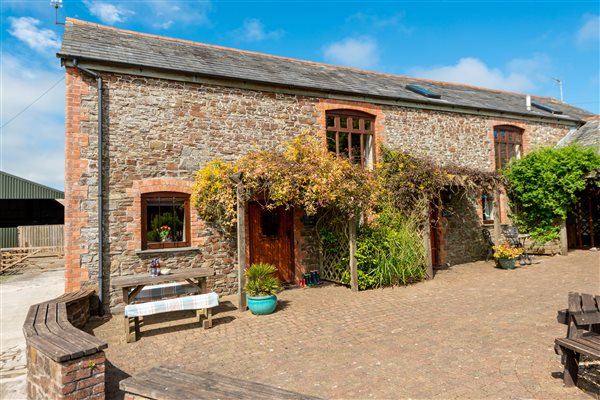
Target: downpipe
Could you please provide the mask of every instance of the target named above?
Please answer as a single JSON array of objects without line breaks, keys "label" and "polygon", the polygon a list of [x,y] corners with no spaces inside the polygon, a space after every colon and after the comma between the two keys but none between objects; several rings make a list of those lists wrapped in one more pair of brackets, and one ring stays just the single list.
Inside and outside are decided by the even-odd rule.
[{"label": "downpipe", "polygon": [[103,89],[102,78],[99,74],[84,67],[79,66],[77,59],[73,59],[73,63],[74,67],[92,77],[96,79],[98,94],[98,180],[98,197],[97,201],[98,213],[98,292],[99,304],[98,313],[100,317],[104,314],[103,297],[103,222],[103,154],[102,149],[103,141],[102,137],[103,117]]}]

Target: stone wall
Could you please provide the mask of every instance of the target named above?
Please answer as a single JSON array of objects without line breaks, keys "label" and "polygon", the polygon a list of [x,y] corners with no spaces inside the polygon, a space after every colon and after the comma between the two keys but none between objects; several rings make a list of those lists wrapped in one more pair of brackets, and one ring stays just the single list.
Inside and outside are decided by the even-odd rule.
[{"label": "stone wall", "polygon": [[446,200],[443,205],[443,222],[445,226],[445,259],[441,263],[453,265],[484,259],[487,252],[487,246],[485,241],[481,232],[482,227],[480,213],[481,208],[477,202],[479,200],[459,189],[453,191],[446,193]]},{"label": "stone wall", "polygon": [[92,400],[96,399],[100,400],[105,398],[105,366],[106,360],[104,352],[100,352],[73,360],[59,363],[53,360],[32,346],[27,345],[27,364],[28,368],[27,381],[27,393],[28,399],[43,400],[41,399],[56,400],[87,399]]},{"label": "stone wall", "polygon": [[[204,266],[213,268],[216,274],[208,286],[219,292],[230,293],[236,290],[235,267],[235,239],[225,237],[215,228],[198,219],[192,210],[192,244],[195,250],[183,252],[140,252],[141,246],[139,203],[141,194],[150,187],[176,187],[188,194],[197,170],[213,159],[233,160],[255,148],[271,148],[307,129],[324,136],[325,111],[340,108],[360,110],[376,116],[376,142],[431,158],[441,164],[451,163],[487,170],[494,169],[493,144],[493,125],[512,124],[524,128],[524,151],[536,146],[554,143],[568,132],[568,128],[548,123],[515,121],[479,116],[326,99],[116,74],[103,74],[105,88],[104,107],[104,141],[105,243],[104,254],[105,296],[109,297],[111,306],[117,306],[119,296],[109,296],[109,276],[144,272],[149,258],[159,257],[163,265],[173,268]],[[98,273],[97,182],[97,93],[94,81],[72,68],[67,68],[66,180],[65,184],[66,290],[71,291],[87,285],[96,285]],[[297,224],[294,237],[297,276],[304,269],[318,268],[314,231]],[[480,250],[466,250],[464,242],[448,237],[446,250],[452,260],[470,261]],[[450,220],[448,234],[462,236],[475,225],[463,222]]]}]

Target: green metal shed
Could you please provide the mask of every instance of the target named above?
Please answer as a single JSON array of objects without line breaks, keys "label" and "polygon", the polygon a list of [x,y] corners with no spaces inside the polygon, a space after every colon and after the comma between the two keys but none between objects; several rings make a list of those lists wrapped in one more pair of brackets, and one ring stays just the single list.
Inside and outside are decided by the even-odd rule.
[{"label": "green metal shed", "polygon": [[64,199],[64,194],[63,192],[35,182],[1,171],[0,172],[0,199]]},{"label": "green metal shed", "polygon": [[18,246],[18,226],[39,225],[52,225],[64,223],[64,206],[56,199],[64,199],[63,192],[2,171],[0,171],[0,248],[14,247]]}]

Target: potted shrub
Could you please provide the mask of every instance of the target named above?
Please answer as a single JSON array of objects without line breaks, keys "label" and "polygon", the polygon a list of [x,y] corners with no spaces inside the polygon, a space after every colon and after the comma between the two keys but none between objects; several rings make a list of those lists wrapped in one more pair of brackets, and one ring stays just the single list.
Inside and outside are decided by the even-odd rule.
[{"label": "potted shrub", "polygon": [[500,244],[493,247],[494,253],[493,255],[499,267],[505,269],[515,269],[515,262],[516,258],[522,254],[524,250],[521,248],[516,248],[505,242],[505,243]]},{"label": "potted shrub", "polygon": [[275,309],[277,305],[277,300],[276,293],[280,290],[281,286],[280,282],[276,275],[277,271],[276,267],[270,264],[264,263],[253,263],[246,271],[246,283],[245,288],[248,295],[248,307],[253,314],[258,315],[264,315],[272,313]]}]

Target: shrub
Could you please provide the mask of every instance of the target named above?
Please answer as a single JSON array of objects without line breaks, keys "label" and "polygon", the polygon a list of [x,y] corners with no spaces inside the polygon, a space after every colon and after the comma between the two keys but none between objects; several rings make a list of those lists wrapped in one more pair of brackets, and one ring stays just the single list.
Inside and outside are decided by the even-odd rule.
[{"label": "shrub", "polygon": [[577,193],[586,187],[585,174],[600,167],[600,156],[592,149],[583,148],[576,145],[571,145],[566,147],[556,148],[546,148],[531,152],[519,160],[515,160],[503,172],[508,181],[508,192],[514,212],[513,218],[519,226],[528,231],[536,241],[542,243],[559,238],[559,222],[567,217],[567,212],[575,203],[577,199]]},{"label": "shrub", "polygon": [[[425,264],[425,250],[419,228],[419,223],[417,217],[404,217],[391,207],[384,207],[372,221],[359,229],[357,237],[357,249],[356,254],[358,274],[358,285],[360,290],[380,287],[410,284],[425,279],[426,275]],[[342,279],[345,284],[350,284],[350,274],[346,267]],[[349,258],[345,258],[346,265]]]},{"label": "shrub", "polygon": [[495,259],[513,259],[519,257],[525,251],[521,248],[517,248],[513,247],[508,243],[503,243],[492,247],[494,251],[493,255]]},{"label": "shrub", "polygon": [[246,283],[245,288],[249,295],[253,297],[262,296],[268,296],[276,294],[280,290],[281,286],[279,279],[276,276],[277,270],[274,265],[265,263],[253,263],[246,271]]}]

